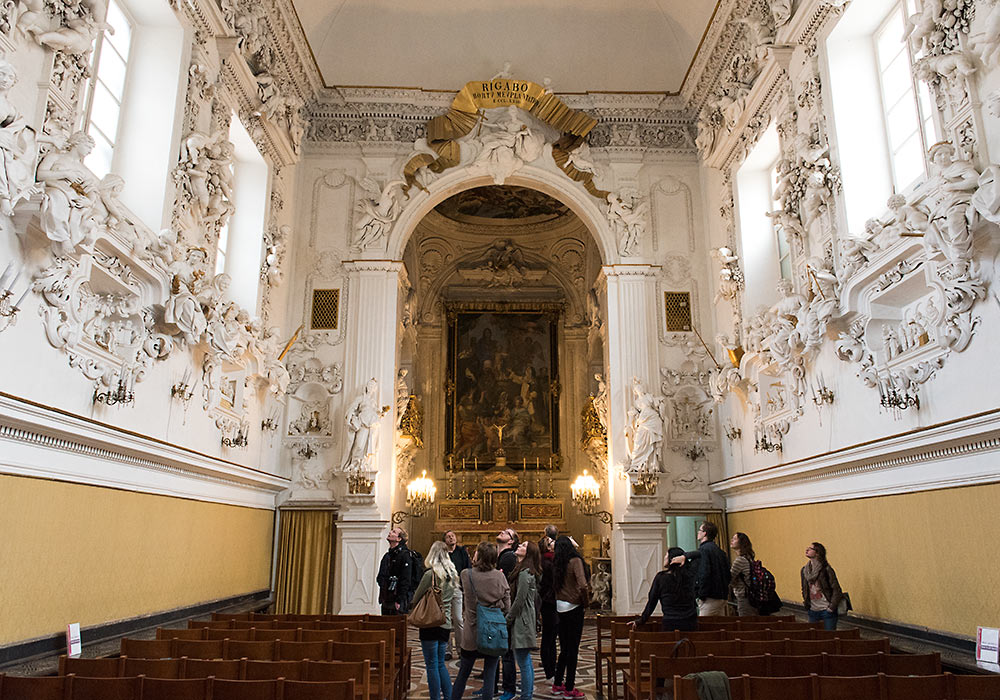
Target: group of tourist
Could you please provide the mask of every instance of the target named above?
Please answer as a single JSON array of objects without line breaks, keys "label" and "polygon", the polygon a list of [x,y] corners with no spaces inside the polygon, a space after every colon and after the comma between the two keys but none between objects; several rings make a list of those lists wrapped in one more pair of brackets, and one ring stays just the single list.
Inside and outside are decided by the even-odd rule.
[{"label": "group of tourist", "polygon": [[[430,700],[460,700],[476,661],[483,658],[483,700],[492,700],[497,682],[497,670],[502,664],[500,700],[512,700],[517,693],[517,678],[520,673],[520,700],[532,699],[535,674],[531,652],[539,646],[544,678],[553,680],[552,695],[575,699],[584,697],[575,686],[577,662],[586,606],[589,600],[589,571],[574,541],[549,525],[540,541],[520,541],[517,531],[508,528],[497,534],[496,543],[479,542],[471,559],[453,531],[432,544],[422,565],[418,554],[406,547],[407,533],[400,527],[393,528],[388,535],[389,551],[383,556],[378,574],[379,598],[383,614],[406,614],[434,589],[439,590],[444,617],[443,625],[418,629],[425,662]],[[501,610],[507,623],[507,648],[499,655],[481,653],[477,615],[479,606]],[[448,643],[453,639],[459,660],[459,670],[453,683],[445,662],[454,658]],[[539,621],[541,626],[541,642],[536,638]],[[556,655],[557,636],[560,650]]]},{"label": "group of tourist", "polygon": [[[664,559],[663,568],[653,580],[645,609],[634,625],[646,623],[659,602],[663,613],[662,626],[664,630],[692,631],[697,629],[697,617],[725,614],[730,589],[734,595],[737,616],[760,615],[750,595],[752,585],[762,585],[754,580],[756,559],[750,538],[743,532],[734,533],[729,544],[734,553],[732,561],[716,543],[719,528],[707,520],[701,524],[697,533],[698,549],[688,552],[678,547],[670,547]],[[810,622],[822,622],[827,630],[836,629],[839,617],[838,610],[843,594],[835,572],[828,562],[825,546],[814,541],[805,550],[807,562],[800,572],[803,601]]]}]

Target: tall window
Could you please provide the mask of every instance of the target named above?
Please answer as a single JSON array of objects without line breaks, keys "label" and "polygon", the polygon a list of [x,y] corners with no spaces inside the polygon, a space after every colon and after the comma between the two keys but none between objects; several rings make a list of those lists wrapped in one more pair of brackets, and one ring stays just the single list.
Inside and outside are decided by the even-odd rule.
[{"label": "tall window", "polygon": [[[776,243],[780,277],[788,280],[792,280],[792,258],[786,230],[776,222],[772,224]],[[768,178],[771,207],[770,211],[778,211],[784,205],[776,194],[779,181],[778,161],[775,161],[768,170],[769,174]]]},{"label": "tall window", "polygon": [[95,43],[91,69],[92,75],[87,94],[84,128],[95,140],[95,148],[86,160],[86,165],[96,174],[102,177],[111,171],[115,145],[117,140],[131,44],[133,25],[117,0],[110,0],[108,5],[107,22],[110,28],[100,33]]},{"label": "tall window", "polygon": [[932,103],[927,85],[915,79],[912,67],[915,58],[909,43],[904,37],[905,17],[915,13],[914,0],[901,0],[894,4],[889,14],[873,36],[874,41],[882,107],[894,192],[904,191],[926,175],[924,154],[935,139]]}]

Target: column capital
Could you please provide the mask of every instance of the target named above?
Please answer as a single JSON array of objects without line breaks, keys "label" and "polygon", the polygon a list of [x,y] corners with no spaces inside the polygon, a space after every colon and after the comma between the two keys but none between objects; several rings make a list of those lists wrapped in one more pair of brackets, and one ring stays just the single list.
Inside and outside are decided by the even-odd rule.
[{"label": "column capital", "polygon": [[399,273],[403,266],[402,261],[385,259],[374,259],[372,260],[360,259],[346,261],[342,264],[347,272],[372,272]]},{"label": "column capital", "polygon": [[602,266],[600,276],[606,279],[619,278],[638,278],[645,277],[654,278],[659,275],[662,266],[651,264],[616,264]]}]

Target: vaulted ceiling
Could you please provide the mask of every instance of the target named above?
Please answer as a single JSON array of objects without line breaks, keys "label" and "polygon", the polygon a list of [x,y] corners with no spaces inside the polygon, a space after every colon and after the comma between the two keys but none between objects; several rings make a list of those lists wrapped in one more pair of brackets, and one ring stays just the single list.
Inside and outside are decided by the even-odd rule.
[{"label": "vaulted ceiling", "polygon": [[555,92],[678,92],[716,8],[716,0],[426,0],[405,3],[398,0],[292,0],[326,86],[410,87],[454,92],[470,81],[490,78],[509,61],[512,77],[540,82],[548,77]]}]

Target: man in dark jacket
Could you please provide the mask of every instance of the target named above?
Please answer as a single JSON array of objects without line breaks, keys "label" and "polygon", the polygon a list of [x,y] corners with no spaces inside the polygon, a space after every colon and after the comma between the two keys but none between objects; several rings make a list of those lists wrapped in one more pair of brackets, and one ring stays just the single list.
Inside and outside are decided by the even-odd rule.
[{"label": "man in dark jacket", "polygon": [[389,549],[382,558],[377,578],[382,615],[407,614],[410,597],[412,558],[406,544],[406,531],[399,527],[391,529],[386,539],[389,544]]},{"label": "man in dark jacket", "polygon": [[718,527],[707,521],[702,523],[697,534],[699,545],[696,557],[692,557],[690,552],[685,554],[688,558],[697,558],[699,566],[695,581],[695,594],[699,601],[699,616],[714,615],[725,615],[730,579],[730,563],[727,555],[715,542],[718,532]]}]

